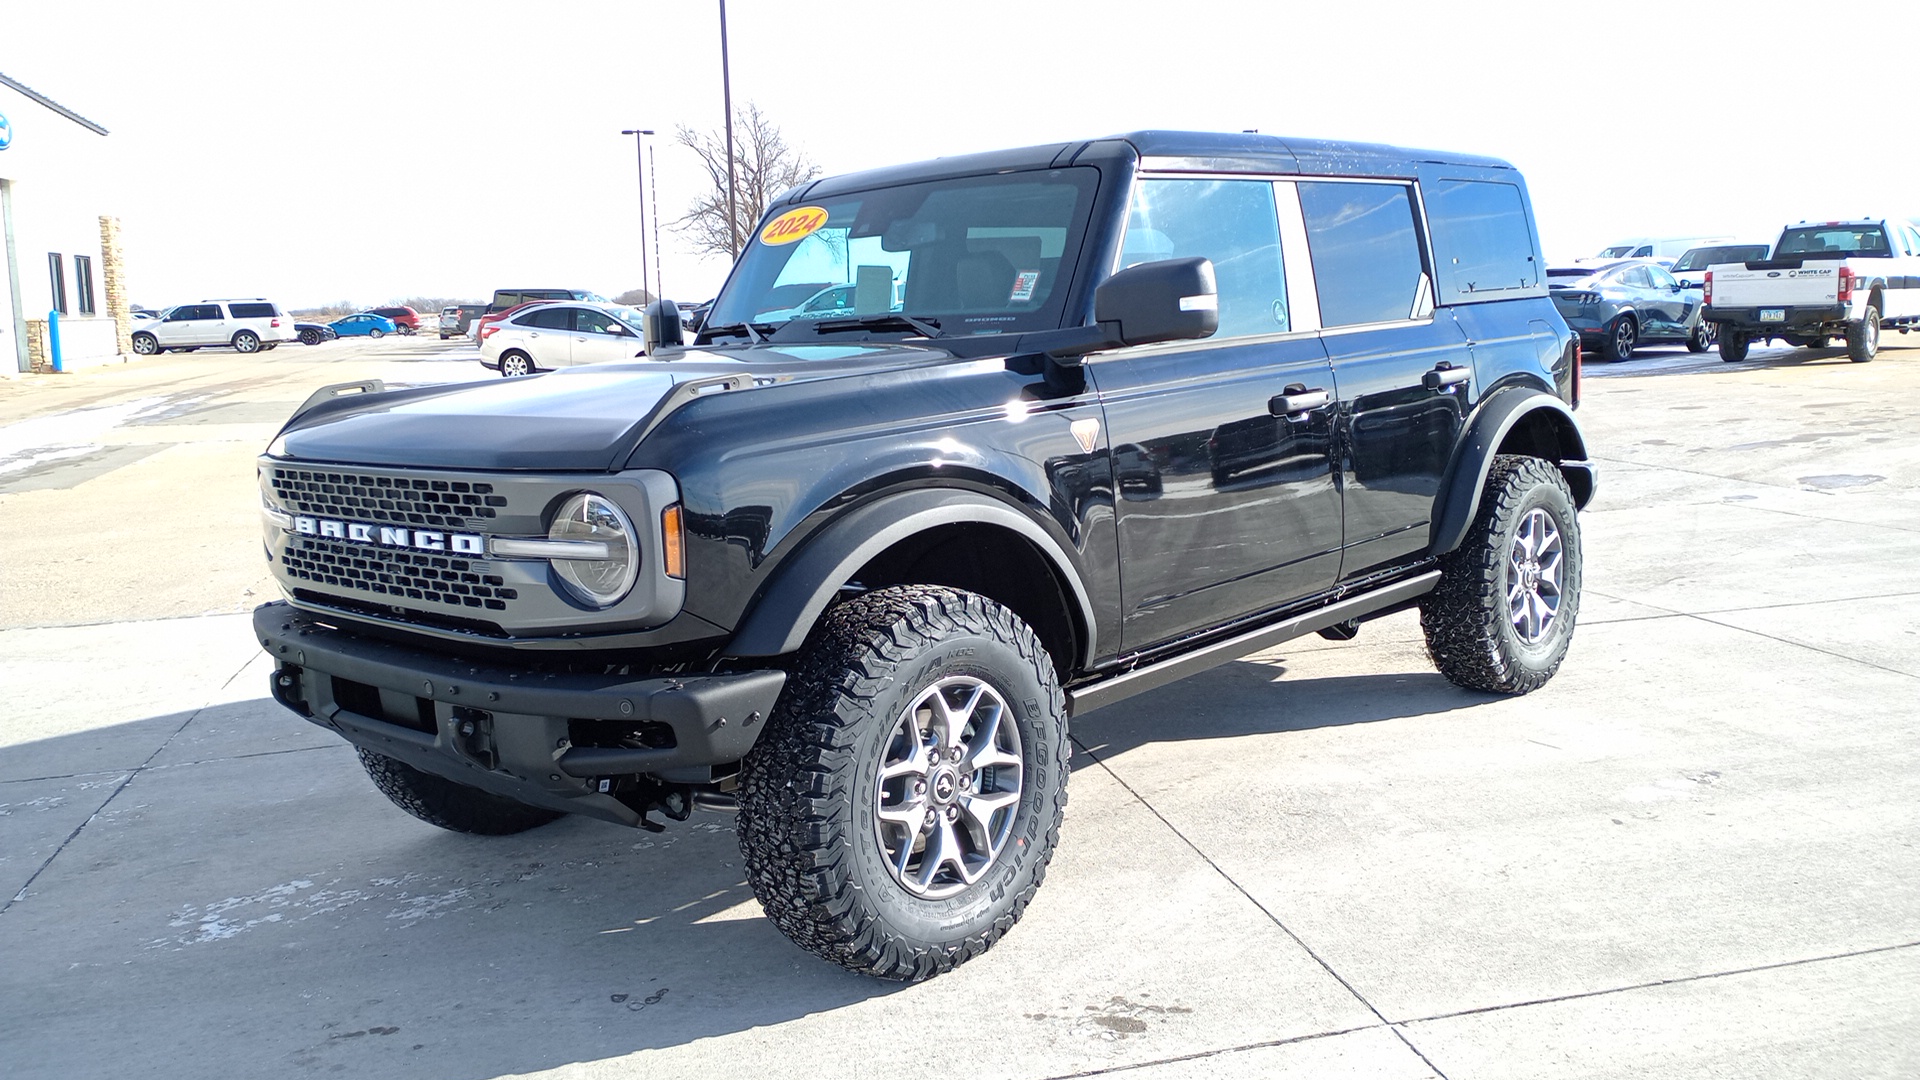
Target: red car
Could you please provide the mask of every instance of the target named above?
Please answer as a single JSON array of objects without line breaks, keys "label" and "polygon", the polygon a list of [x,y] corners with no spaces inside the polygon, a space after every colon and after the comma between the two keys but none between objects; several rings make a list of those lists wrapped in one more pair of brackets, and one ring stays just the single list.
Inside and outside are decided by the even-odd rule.
[{"label": "red car", "polygon": [[409,306],[392,306],[371,309],[371,313],[383,316],[393,321],[399,328],[399,333],[411,335],[420,329],[420,319],[417,311]]}]

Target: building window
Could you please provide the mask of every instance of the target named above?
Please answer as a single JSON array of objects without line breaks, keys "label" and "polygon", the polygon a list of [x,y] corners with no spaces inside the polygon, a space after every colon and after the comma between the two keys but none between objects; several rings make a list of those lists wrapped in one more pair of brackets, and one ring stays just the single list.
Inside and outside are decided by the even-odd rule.
[{"label": "building window", "polygon": [[48,255],[52,293],[52,309],[63,315],[68,313],[67,293],[62,256],[56,252]]},{"label": "building window", "polygon": [[79,313],[84,316],[96,315],[96,310],[91,261],[90,256],[74,255],[76,285]]}]

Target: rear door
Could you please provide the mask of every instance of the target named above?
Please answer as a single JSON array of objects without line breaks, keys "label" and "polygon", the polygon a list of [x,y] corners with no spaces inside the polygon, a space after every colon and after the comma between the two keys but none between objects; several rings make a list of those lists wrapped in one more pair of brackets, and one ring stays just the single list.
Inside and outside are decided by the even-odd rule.
[{"label": "rear door", "polygon": [[1134,651],[1323,591],[1333,585],[1341,540],[1340,495],[1334,483],[1330,450],[1334,377],[1314,328],[1311,276],[1283,258],[1282,233],[1299,231],[1297,207],[1288,225],[1276,193],[1291,186],[1264,179],[1150,175],[1137,182],[1118,268],[1162,259],[1203,255],[1213,261],[1219,285],[1220,329],[1210,339],[1117,350],[1091,359],[1085,369],[1103,404],[1116,476],[1116,511],[1125,619],[1121,648]]},{"label": "rear door", "polygon": [[1341,579],[1352,579],[1423,554],[1428,546],[1434,501],[1461,426],[1474,371],[1466,336],[1453,317],[1436,318],[1426,243],[1418,226],[1416,197],[1410,180],[1302,180],[1297,186],[1316,287],[1323,338],[1338,386],[1339,437],[1334,452],[1342,486],[1345,529]]},{"label": "rear door", "polygon": [[227,340],[222,332],[225,322],[220,306],[216,304],[180,305],[171,311],[166,318],[154,324],[153,331],[160,344],[165,347],[206,345],[223,343]]},{"label": "rear door", "polygon": [[575,313],[578,309],[568,306],[554,306],[533,309],[516,318],[513,323],[523,328],[524,345],[536,367],[546,369],[569,366],[572,362],[572,340],[575,335]]}]

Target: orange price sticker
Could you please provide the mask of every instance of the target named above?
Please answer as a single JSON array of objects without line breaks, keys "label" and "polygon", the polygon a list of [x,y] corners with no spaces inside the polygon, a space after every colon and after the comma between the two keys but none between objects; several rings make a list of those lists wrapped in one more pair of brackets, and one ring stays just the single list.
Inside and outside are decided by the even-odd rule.
[{"label": "orange price sticker", "polygon": [[828,210],[815,206],[806,206],[789,211],[769,222],[760,231],[759,240],[770,247],[796,242],[819,229],[827,222]]}]

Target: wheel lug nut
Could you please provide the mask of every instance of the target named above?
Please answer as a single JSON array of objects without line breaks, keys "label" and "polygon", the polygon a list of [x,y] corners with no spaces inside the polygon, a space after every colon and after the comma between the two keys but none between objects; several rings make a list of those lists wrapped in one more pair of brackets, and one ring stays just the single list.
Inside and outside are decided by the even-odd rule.
[{"label": "wheel lug nut", "polygon": [[946,811],[946,816],[949,821],[957,820],[959,815],[959,808],[956,806],[949,806]]},{"label": "wheel lug nut", "polygon": [[913,785],[913,790],[914,794],[919,795],[924,794],[926,790],[926,785],[924,781],[915,781]]},{"label": "wheel lug nut", "polygon": [[956,747],[951,750],[949,757],[952,761],[956,762],[960,761],[962,754],[961,748]]}]

